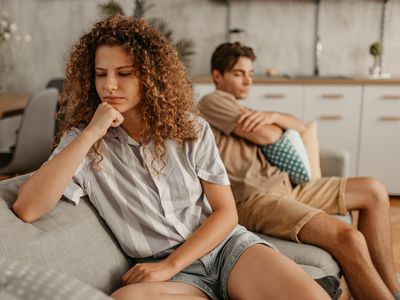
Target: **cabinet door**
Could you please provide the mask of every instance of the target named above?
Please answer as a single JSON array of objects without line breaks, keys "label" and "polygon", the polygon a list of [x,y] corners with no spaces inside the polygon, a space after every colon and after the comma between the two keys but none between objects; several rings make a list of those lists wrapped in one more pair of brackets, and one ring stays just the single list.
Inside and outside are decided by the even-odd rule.
[{"label": "cabinet door", "polygon": [[321,149],[331,149],[341,151],[348,151],[350,154],[350,169],[349,167],[350,176],[355,176],[357,170],[358,148],[358,144],[362,90],[361,85],[344,86],[342,85],[309,85],[304,87],[304,99],[305,103],[304,110],[304,117],[306,122],[317,120],[318,126],[318,137]]},{"label": "cabinet door", "polygon": [[368,85],[364,87],[364,94],[362,124],[360,147],[360,153],[358,173],[361,176],[371,176],[383,182],[391,194],[400,195],[400,87],[388,86],[376,86]]},{"label": "cabinet door", "polygon": [[254,84],[250,89],[246,104],[253,109],[263,111],[274,111],[291,114],[301,119],[303,118],[303,87],[300,85],[281,85],[259,84]]},{"label": "cabinet door", "polygon": [[197,84],[193,84],[193,96],[196,102],[197,101],[198,101],[204,96],[215,91],[215,85],[212,83],[195,83]]}]

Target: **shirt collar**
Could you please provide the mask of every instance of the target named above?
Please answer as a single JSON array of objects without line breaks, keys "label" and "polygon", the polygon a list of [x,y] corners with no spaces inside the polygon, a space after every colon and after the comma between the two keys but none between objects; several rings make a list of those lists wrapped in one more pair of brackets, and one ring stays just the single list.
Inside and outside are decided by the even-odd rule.
[{"label": "shirt collar", "polygon": [[109,128],[106,134],[106,137],[111,138],[118,138],[121,143],[136,146],[140,146],[140,144],[128,135],[126,131],[124,130],[122,126],[116,126],[118,127],[113,127]]}]

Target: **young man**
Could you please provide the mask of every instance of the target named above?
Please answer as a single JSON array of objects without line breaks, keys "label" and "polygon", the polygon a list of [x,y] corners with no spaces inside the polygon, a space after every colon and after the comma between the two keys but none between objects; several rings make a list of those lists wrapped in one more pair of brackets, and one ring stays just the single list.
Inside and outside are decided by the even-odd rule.
[{"label": "young man", "polygon": [[[332,177],[313,180],[303,185],[292,186],[287,174],[270,165],[261,152],[259,146],[276,142],[281,137],[283,130],[291,128],[301,132],[305,130],[304,123],[292,116],[273,112],[263,112],[246,109],[240,105],[239,100],[246,98],[253,79],[253,63],[255,56],[252,49],[238,43],[224,43],[214,50],[211,63],[212,75],[217,91],[202,98],[200,102],[200,110],[212,127],[219,150],[228,172],[237,205],[240,223],[250,230],[316,245],[329,251],[337,260],[341,266],[354,299],[394,299],[400,299],[400,288],[395,275],[391,246],[388,195],[382,183],[370,178],[344,178]],[[360,210],[358,230],[328,214],[334,213],[346,214],[349,210]]]}]

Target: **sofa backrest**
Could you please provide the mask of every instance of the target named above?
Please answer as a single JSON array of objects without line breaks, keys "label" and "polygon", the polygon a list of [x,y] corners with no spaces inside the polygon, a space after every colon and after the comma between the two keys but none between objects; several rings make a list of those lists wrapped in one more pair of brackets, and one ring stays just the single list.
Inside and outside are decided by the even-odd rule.
[{"label": "sofa backrest", "polygon": [[33,223],[25,223],[14,214],[11,208],[16,196],[19,187],[29,174],[6,180],[0,181],[0,257],[4,257],[32,263],[44,267],[48,267],[70,275],[106,293],[113,291],[122,285],[121,276],[129,269],[133,262],[124,254],[115,238],[88,199],[82,199],[77,207],[65,200],[61,199],[52,211]]}]

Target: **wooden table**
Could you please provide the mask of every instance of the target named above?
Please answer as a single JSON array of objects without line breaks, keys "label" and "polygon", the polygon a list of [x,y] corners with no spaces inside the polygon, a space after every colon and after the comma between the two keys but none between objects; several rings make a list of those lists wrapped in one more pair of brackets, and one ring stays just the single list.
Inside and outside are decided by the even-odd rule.
[{"label": "wooden table", "polygon": [[22,113],[27,104],[27,103],[29,99],[29,95],[15,93],[11,93],[3,92],[5,93],[0,93],[0,118],[3,118],[7,116],[18,114]]}]

